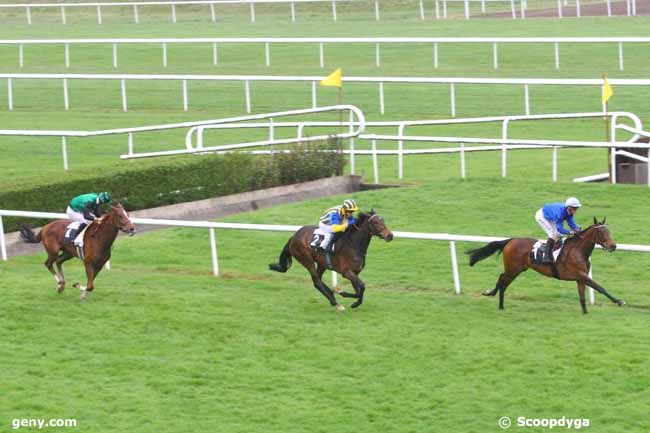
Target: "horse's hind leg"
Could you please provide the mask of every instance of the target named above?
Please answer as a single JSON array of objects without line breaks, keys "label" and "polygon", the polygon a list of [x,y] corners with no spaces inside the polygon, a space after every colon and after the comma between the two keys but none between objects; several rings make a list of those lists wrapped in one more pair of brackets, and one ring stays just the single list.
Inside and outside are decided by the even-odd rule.
[{"label": "horse's hind leg", "polygon": [[504,309],[504,297],[506,289],[519,274],[523,271],[521,270],[513,274],[511,273],[505,272],[501,274],[496,284],[495,288],[489,291],[483,292],[483,296],[495,296],[498,291],[499,295],[499,309],[502,310]]},{"label": "horse's hind leg", "polygon": [[57,286],[56,290],[60,292],[62,291],[61,286],[62,288],[62,282],[58,272],[56,272],[53,266],[54,262],[58,259],[56,252],[55,254],[48,253],[48,257],[44,263],[44,264],[54,277],[57,284]]},{"label": "horse's hind leg", "polygon": [[61,255],[59,255],[55,262],[57,267],[58,272],[58,281],[59,285],[57,289],[59,293],[63,292],[65,288],[65,277],[62,268],[62,263],[74,257],[74,256],[64,250]]}]

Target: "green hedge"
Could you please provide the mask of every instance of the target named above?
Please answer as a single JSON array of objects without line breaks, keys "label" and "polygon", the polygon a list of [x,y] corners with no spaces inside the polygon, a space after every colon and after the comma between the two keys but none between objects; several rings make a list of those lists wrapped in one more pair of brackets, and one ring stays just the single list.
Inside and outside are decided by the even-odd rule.
[{"label": "green hedge", "polygon": [[[331,141],[293,146],[288,153],[276,153],[264,156],[236,153],[221,155],[201,155],[170,165],[164,165],[129,171],[98,174],[80,179],[50,183],[0,192],[0,209],[64,212],[71,198],[82,193],[107,191],[129,211],[203,199],[339,175],[343,174],[344,160],[342,153],[336,151],[341,144]],[[26,218],[6,218],[4,222],[6,232],[17,230],[20,224],[25,222]],[[48,221],[28,219],[29,224],[42,224]]]}]

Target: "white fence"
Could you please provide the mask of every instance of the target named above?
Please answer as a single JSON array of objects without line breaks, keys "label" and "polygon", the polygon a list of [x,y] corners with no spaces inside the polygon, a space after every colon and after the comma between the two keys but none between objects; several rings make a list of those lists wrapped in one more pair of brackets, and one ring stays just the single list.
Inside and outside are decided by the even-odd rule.
[{"label": "white fence", "polygon": [[119,66],[118,47],[127,44],[144,45],[161,45],[161,63],[163,67],[168,67],[168,46],[172,44],[212,44],[212,64],[216,66],[220,63],[219,44],[264,44],[264,60],[267,67],[271,65],[271,44],[314,44],[319,46],[318,58],[320,67],[325,68],[325,44],[364,44],[375,45],[375,67],[381,67],[381,44],[432,44],[432,61],[434,68],[438,68],[440,61],[439,46],[454,44],[490,44],[492,48],[492,65],[495,70],[499,68],[498,49],[500,44],[544,44],[553,46],[555,70],[560,70],[560,44],[572,43],[581,44],[616,44],[618,48],[617,64],[620,70],[624,70],[623,44],[650,42],[650,37],[518,37],[514,38],[504,37],[449,37],[445,38],[427,37],[306,37],[302,38],[280,37],[257,37],[253,38],[103,38],[81,39],[30,39],[0,40],[0,45],[17,46],[19,68],[24,67],[25,61],[24,45],[64,45],[64,65],[70,69],[71,61],[70,48],[74,45],[101,44],[112,45],[112,62],[114,69]]},{"label": "white fence", "polygon": [[[234,81],[243,83],[246,111],[251,113],[251,82],[288,82],[293,83],[306,82],[311,83],[311,104],[313,108],[317,108],[317,83],[325,77],[319,76],[274,76],[252,75],[173,75],[151,74],[29,74],[1,73],[0,79],[7,79],[8,105],[9,110],[13,110],[14,105],[13,96],[13,80],[24,80],[28,79],[45,80],[62,80],[65,111],[69,109],[70,103],[68,80],[119,80],[121,84],[122,111],[127,111],[127,100],[126,81],[177,81],[181,85],[183,110],[187,111],[189,106],[187,85],[189,81]],[[456,86],[462,84],[489,85],[506,85],[521,86],[523,93],[523,100],[524,112],[527,116],[531,113],[529,91],[530,86],[546,85],[559,86],[586,86],[600,88],[602,84],[602,79],[560,79],[538,78],[472,78],[412,77],[345,77],[344,80],[348,86],[352,83],[377,83],[379,92],[379,107],[381,115],[385,113],[385,102],[384,85],[393,83],[408,84],[449,84],[451,117],[456,117]],[[609,83],[613,86],[635,86],[644,87],[650,85],[650,79],[620,79],[610,78]]]},{"label": "white fence", "polygon": [[[501,176],[505,178],[507,173],[507,150],[515,150],[552,148],[552,181],[558,181],[558,150],[563,147],[607,147],[612,149],[612,182],[616,184],[616,155],[623,155],[648,163],[649,159],[623,150],[616,150],[619,147],[650,149],[650,145],[642,143],[635,143],[640,136],[650,137],[650,133],[643,130],[641,121],[635,114],[627,112],[566,113],[521,116],[498,116],[474,118],[407,121],[366,122],[365,127],[397,127],[397,135],[360,134],[357,138],[371,141],[372,145],[370,150],[355,149],[354,139],[350,136],[350,148],[342,151],[350,156],[351,174],[355,173],[356,155],[368,155],[372,156],[374,182],[379,184],[378,155],[398,156],[398,177],[402,180],[404,171],[404,156],[409,155],[456,153],[460,155],[460,176],[466,178],[466,152],[501,151]],[[186,149],[122,154],[121,159],[145,158],[209,152],[219,153],[242,149],[269,145],[267,141],[209,146],[204,146],[204,134],[206,130],[219,129],[268,129],[269,143],[274,139],[276,130],[282,128],[296,128],[296,142],[302,139],[306,127],[341,127],[341,122],[299,122],[229,123],[196,126],[189,131],[186,137]],[[568,141],[537,139],[532,140],[510,139],[509,128],[512,122],[601,118],[609,116],[612,135],[610,142]],[[441,125],[488,123],[501,122],[501,138],[451,137],[439,137],[406,135],[406,128]],[[460,143],[460,147],[404,150],[404,141]],[[377,150],[377,140],[393,141],[397,142],[397,150]],[[634,134],[625,141],[617,141],[618,129]],[[350,113],[350,120],[343,123],[352,132],[356,123]],[[634,128],[619,122],[625,118],[633,123]],[[468,143],[487,144],[486,146],[464,147]],[[253,153],[270,153],[274,151],[253,151]],[[610,177],[608,172],[604,178]]]},{"label": "white fence", "polygon": [[[286,232],[294,232],[301,226],[287,225],[225,223],[202,221],[192,221],[157,219],[138,218],[131,218],[134,224],[162,226],[200,228],[209,230],[213,275],[219,276],[218,252],[215,229],[229,229]],[[456,242],[478,242],[483,243],[506,239],[505,237],[496,237],[448,234],[449,233],[429,233],[392,231],[395,238],[438,241],[449,242],[454,287],[457,294],[461,292],[460,276],[456,248]],[[2,217],[14,217],[60,219],[67,219],[67,215],[60,213],[32,212],[8,210],[0,210],[0,251],[2,260],[7,261],[5,237]],[[617,244],[617,250],[641,252],[650,252],[650,245]],[[594,303],[593,291],[590,291],[590,302]],[[333,273],[333,285],[336,286],[336,274]]]},{"label": "white fence", "polygon": [[224,7],[234,5],[249,5],[251,23],[256,21],[255,4],[290,4],[292,22],[296,22],[296,4],[313,3],[331,3],[333,21],[337,21],[337,3],[348,3],[352,0],[198,0],[182,1],[150,1],[126,2],[47,3],[17,4],[0,4],[0,9],[25,9],[27,23],[32,25],[32,10],[38,8],[49,8],[59,9],[62,24],[67,24],[66,9],[71,7],[75,8],[84,7],[96,9],[97,22],[100,26],[103,22],[102,13],[102,7],[133,7],[133,23],[140,24],[140,8],[144,6],[170,6],[170,19],[172,23],[177,23],[177,6],[208,5],[212,22],[217,22],[217,12],[215,6]]},{"label": "white fence", "polygon": [[[325,140],[331,137],[344,139],[357,136],[365,130],[366,121],[362,111],[352,105],[337,105],[318,108],[287,111],[209,120],[139,127],[92,131],[33,130],[0,130],[0,136],[22,136],[61,137],[63,164],[64,170],[68,170],[67,137],[89,137],[122,134],[128,134],[128,155],[134,155],[134,143],[133,134],[138,133],[184,128],[188,128],[186,141],[191,148],[191,136],[196,127],[207,125],[227,124],[235,122],[241,122],[268,119],[272,123],[274,118],[299,115],[332,112],[349,112],[349,117],[357,127],[356,130],[351,127],[348,132],[336,132],[325,135],[301,137],[294,139],[278,139],[272,138],[266,141],[247,143],[243,144],[256,146],[263,145],[272,145]],[[181,151],[173,154],[189,153]]]},{"label": "white fence", "polygon": [[[254,23],[256,19],[255,4],[289,4],[292,23],[296,21],[296,4],[320,2],[331,3],[331,15],[334,22],[338,20],[337,3],[348,3],[352,0],[208,0],[192,0],[188,1],[161,1],[82,3],[34,3],[4,4],[0,5],[0,9],[25,9],[25,17],[28,24],[32,25],[32,10],[36,8],[52,8],[59,9],[62,24],[67,24],[66,8],[73,7],[96,8],[97,24],[103,24],[102,7],[133,7],[133,22],[137,24],[140,22],[140,15],[139,8],[143,6],[170,6],[170,19],[173,24],[177,22],[176,6],[195,5],[205,5],[209,7],[209,12],[212,22],[217,22],[217,12],[215,6],[224,7],[230,5],[242,5],[248,4],[250,9],[250,21]],[[487,14],[486,4],[493,3],[506,3],[513,20],[517,18],[517,10],[520,10],[520,18],[525,19],[528,8],[528,0],[434,0],[431,13],[435,19],[448,18],[454,14],[449,13],[450,4],[463,3],[463,17],[468,20],[472,16],[471,9],[472,4],[480,3],[480,14]],[[561,19],[570,8],[567,0],[557,0],[557,17]],[[626,16],[636,15],[636,0],[626,0]],[[370,0],[367,2],[373,5],[375,20],[380,21],[380,0]],[[422,21],[426,16],[424,0],[417,0],[417,14]],[[580,0],[575,0],[575,15],[579,18],[582,14],[582,8]],[[607,16],[612,16],[612,0],[604,0]],[[361,3],[357,1],[353,3]]]}]

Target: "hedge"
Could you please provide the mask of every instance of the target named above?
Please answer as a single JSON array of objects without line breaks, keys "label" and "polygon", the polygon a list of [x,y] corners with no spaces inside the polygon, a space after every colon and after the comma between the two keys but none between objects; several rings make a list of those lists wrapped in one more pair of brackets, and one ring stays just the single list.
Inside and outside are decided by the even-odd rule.
[{"label": "hedge", "polygon": [[[259,189],[313,180],[343,174],[344,155],[336,151],[341,144],[331,139],[327,142],[296,145],[287,152],[279,152],[263,156],[239,153],[216,155],[200,155],[178,163],[150,167],[138,170],[102,173],[79,179],[49,183],[0,192],[0,209],[64,212],[69,202],[74,196],[89,192],[107,191],[130,211],[233,194]],[[4,218],[5,231],[16,231],[26,218]],[[48,220],[29,219],[30,225],[44,224]]]}]

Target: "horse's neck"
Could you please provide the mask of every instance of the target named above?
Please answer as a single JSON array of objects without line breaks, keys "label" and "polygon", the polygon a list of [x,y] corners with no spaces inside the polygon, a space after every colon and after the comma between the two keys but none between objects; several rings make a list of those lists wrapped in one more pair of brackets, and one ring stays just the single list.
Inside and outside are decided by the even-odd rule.
[{"label": "horse's neck", "polygon": [[369,228],[369,223],[365,222],[357,228],[351,235],[351,240],[352,244],[359,252],[363,256],[365,256],[370,242],[372,237]]},{"label": "horse's neck", "polygon": [[586,258],[590,257],[592,253],[596,243],[595,239],[597,235],[597,231],[595,229],[591,230],[588,230],[583,237],[579,239],[576,245]]},{"label": "horse's neck", "polygon": [[117,236],[118,232],[118,228],[113,225],[112,217],[109,213],[109,215],[105,216],[103,220],[96,222],[97,226],[92,234],[99,246],[105,248],[110,247],[114,241]]}]

